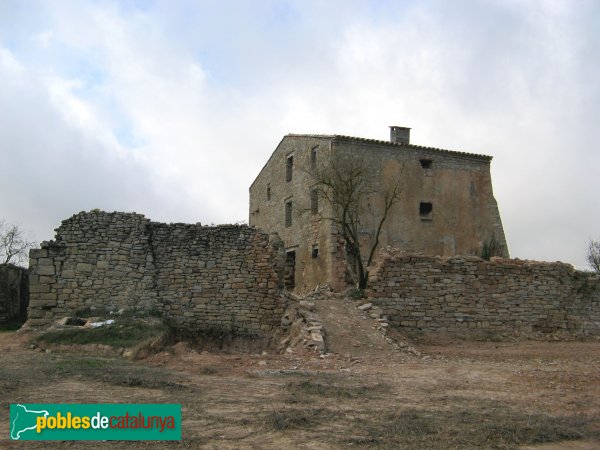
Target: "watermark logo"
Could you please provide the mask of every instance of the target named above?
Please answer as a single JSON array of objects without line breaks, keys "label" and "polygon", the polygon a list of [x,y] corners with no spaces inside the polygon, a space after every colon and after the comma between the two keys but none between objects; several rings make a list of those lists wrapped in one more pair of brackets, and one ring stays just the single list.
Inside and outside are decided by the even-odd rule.
[{"label": "watermark logo", "polygon": [[181,406],[177,404],[10,404],[10,439],[15,440],[181,440]]}]

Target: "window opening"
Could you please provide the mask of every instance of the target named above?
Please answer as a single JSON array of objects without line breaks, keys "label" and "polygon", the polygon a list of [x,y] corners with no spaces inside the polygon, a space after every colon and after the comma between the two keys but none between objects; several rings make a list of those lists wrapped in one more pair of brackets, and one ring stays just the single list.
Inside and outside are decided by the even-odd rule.
[{"label": "window opening", "polygon": [[292,201],[290,200],[285,203],[285,226],[289,228],[292,224]]},{"label": "window opening", "polygon": [[431,220],[432,218],[432,203],[428,202],[421,202],[420,204],[419,211],[421,219],[427,220]]},{"label": "window opening", "polygon": [[318,214],[318,189],[316,188],[312,188],[310,192],[311,212],[312,215]]},{"label": "window opening", "polygon": [[319,254],[319,252],[318,245],[313,245],[311,254],[312,258],[318,258]]},{"label": "window opening", "polygon": [[311,149],[311,169],[316,169],[317,161],[317,150],[318,146],[315,147]]},{"label": "window opening", "polygon": [[286,165],[286,181],[289,182],[292,180],[293,170],[293,155],[287,158]]},{"label": "window opening", "polygon": [[429,159],[420,159],[420,163],[422,168],[425,169],[432,169],[433,160]]}]

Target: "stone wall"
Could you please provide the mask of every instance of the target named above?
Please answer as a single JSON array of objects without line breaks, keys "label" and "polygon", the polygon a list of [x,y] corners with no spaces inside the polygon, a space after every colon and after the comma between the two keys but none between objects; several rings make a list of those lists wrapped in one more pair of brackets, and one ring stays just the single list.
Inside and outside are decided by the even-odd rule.
[{"label": "stone wall", "polygon": [[171,320],[182,330],[196,331],[231,331],[249,333],[272,329],[278,325],[284,310],[284,302],[280,296],[281,258],[276,249],[279,244],[264,233],[249,227],[228,225],[213,227],[185,224],[165,224],[153,222],[136,213],[109,213],[94,211],[80,213],[61,223],[54,241],[42,243],[41,248],[30,251],[30,291],[29,324],[37,326],[88,308],[115,311],[125,309],[158,314]]},{"label": "stone wall", "polygon": [[392,324],[408,332],[442,332],[468,337],[474,335],[516,334],[529,336],[560,332],[572,335],[600,335],[600,278],[598,274],[576,271],[570,265],[558,262],[551,263],[493,258],[489,262],[476,257],[433,257],[409,255],[389,250],[383,253],[378,266],[371,272],[369,296],[371,302],[381,308],[384,314],[388,315]]},{"label": "stone wall", "polygon": [[25,321],[28,302],[28,273],[27,269],[10,264],[0,264],[0,324],[16,321]]}]

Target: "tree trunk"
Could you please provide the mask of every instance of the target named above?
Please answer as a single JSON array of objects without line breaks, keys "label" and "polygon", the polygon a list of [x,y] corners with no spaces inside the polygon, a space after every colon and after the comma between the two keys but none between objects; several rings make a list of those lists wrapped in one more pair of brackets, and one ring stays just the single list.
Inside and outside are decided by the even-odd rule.
[{"label": "tree trunk", "polygon": [[368,275],[361,267],[359,273],[359,283],[358,288],[362,290],[366,289],[367,285],[368,277]]}]

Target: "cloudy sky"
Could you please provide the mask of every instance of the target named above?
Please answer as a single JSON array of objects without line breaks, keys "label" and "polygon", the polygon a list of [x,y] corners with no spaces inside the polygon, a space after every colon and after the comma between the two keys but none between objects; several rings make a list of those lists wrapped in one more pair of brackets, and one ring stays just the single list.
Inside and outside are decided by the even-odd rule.
[{"label": "cloudy sky", "polygon": [[492,179],[512,257],[561,261],[583,267],[586,240],[600,237],[600,154],[595,133],[600,131],[600,2],[594,0],[384,1],[251,0],[245,1],[53,1],[0,0],[0,217],[23,227],[35,241],[50,239],[61,220],[85,209],[137,211],[152,219],[169,222],[229,223],[248,219],[248,187],[285,133],[323,133],[389,139],[388,125],[412,126],[412,143],[493,155]]}]

